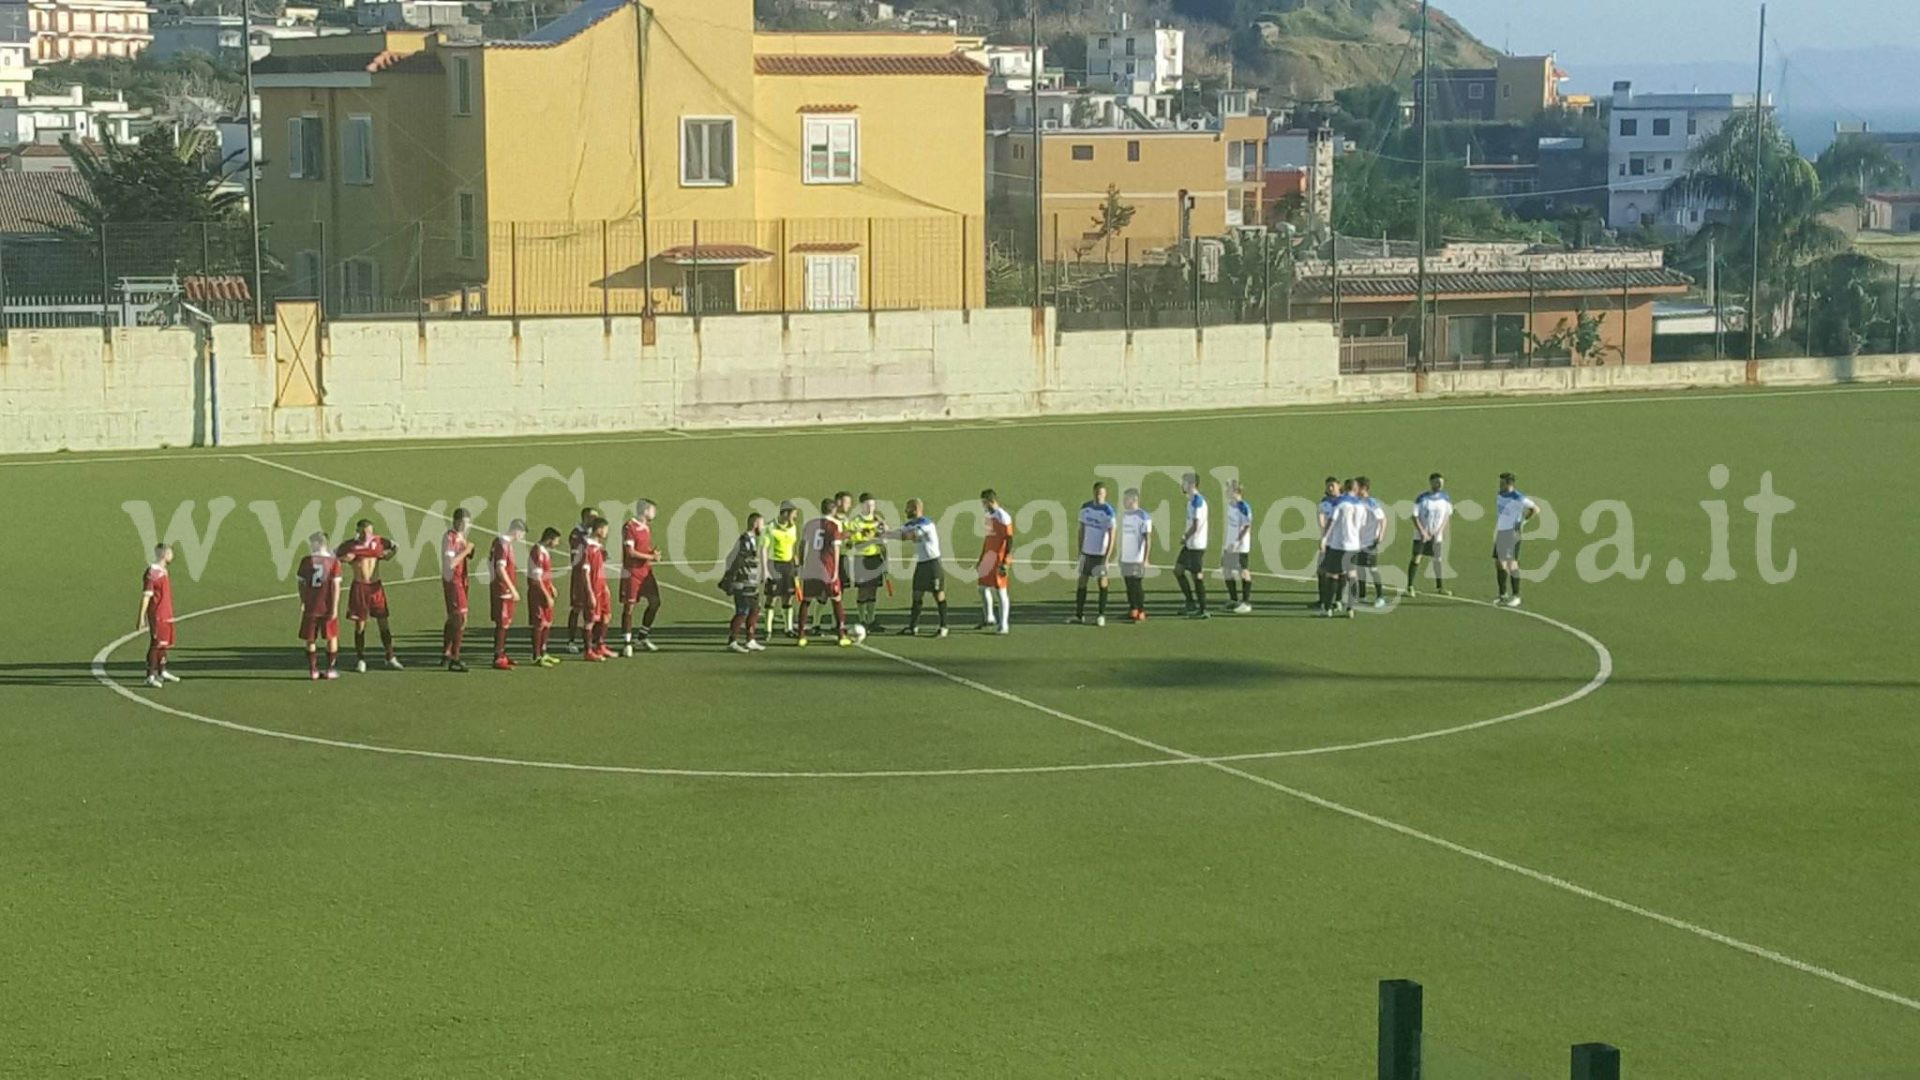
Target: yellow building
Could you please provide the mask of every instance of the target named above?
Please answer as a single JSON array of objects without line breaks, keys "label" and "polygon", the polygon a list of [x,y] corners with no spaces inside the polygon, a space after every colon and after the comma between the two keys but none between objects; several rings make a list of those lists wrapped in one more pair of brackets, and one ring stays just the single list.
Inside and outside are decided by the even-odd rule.
[{"label": "yellow building", "polygon": [[974,306],[984,300],[984,142],[980,132],[986,69],[956,52],[967,42],[947,34],[756,34],[748,0],[658,0],[642,8],[626,0],[591,0],[522,41],[460,44],[420,30],[286,40],[255,67],[265,143],[260,201],[269,247],[286,268],[283,295],[326,295],[328,311],[413,311],[423,294],[433,305],[481,308],[492,314],[629,313],[644,310],[718,312]]},{"label": "yellow building", "polygon": [[1496,62],[1497,98],[1494,109],[1494,121],[1506,123],[1523,123],[1531,121],[1542,112],[1561,105],[1560,84],[1565,75],[1559,70],[1555,56],[1515,56],[1501,55]]},{"label": "yellow building", "polygon": [[[1042,205],[1041,240],[1047,261],[1118,260],[1129,250],[1135,262],[1191,239],[1221,236],[1240,226],[1260,226],[1267,119],[1259,116],[1227,116],[1213,129],[1069,129],[1040,131]],[[991,151],[995,201],[1008,210],[1008,218],[1025,222],[1032,203],[1033,131],[996,134]],[[1100,225],[1110,187],[1117,190],[1120,204],[1133,210],[1132,218],[1109,245]]]}]

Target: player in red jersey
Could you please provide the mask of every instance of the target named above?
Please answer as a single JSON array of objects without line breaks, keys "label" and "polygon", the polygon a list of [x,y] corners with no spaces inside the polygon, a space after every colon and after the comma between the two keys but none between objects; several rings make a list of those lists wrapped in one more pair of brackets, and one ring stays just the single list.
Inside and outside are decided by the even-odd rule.
[{"label": "player in red jersey", "polygon": [[443,630],[443,661],[447,670],[464,673],[467,669],[460,658],[468,614],[469,567],[475,549],[468,537],[471,514],[463,507],[454,511],[449,530],[444,534],[440,548],[441,567],[446,618]]},{"label": "player in red jersey", "polygon": [[[337,679],[338,639],[338,618],[342,579],[341,563],[330,547],[325,533],[315,532],[309,538],[310,553],[299,564],[298,575],[302,614],[300,636],[304,643],[310,679]],[[317,647],[323,637],[327,647],[327,663],[324,674],[318,666]]]},{"label": "player in red jersey", "polygon": [[641,599],[646,601],[638,642],[639,647],[648,652],[657,651],[650,634],[660,607],[660,590],[652,570],[659,556],[651,537],[651,524],[657,512],[654,502],[641,498],[635,505],[634,516],[624,524],[622,549],[621,628],[623,636],[623,655],[632,656],[636,643],[633,628],[633,608]]},{"label": "player in red jersey", "polygon": [[376,534],[370,520],[362,519],[357,522],[355,535],[336,549],[336,554],[349,572],[347,618],[353,625],[357,672],[366,673],[365,643],[367,622],[371,619],[377,623],[387,668],[398,670],[403,668],[395,653],[387,596],[380,576],[379,563],[394,557],[396,546]]},{"label": "player in red jersey", "polygon": [[514,519],[509,525],[506,533],[495,538],[489,553],[490,580],[489,590],[494,628],[494,656],[493,667],[497,670],[512,670],[514,665],[507,653],[507,637],[520,596],[515,584],[516,568],[513,546],[525,539],[526,526],[523,520]]},{"label": "player in red jersey", "polygon": [[799,634],[796,644],[804,648],[808,643],[808,612],[811,603],[817,600],[830,600],[839,644],[846,648],[853,643],[848,635],[841,591],[841,568],[840,549],[844,535],[840,523],[834,518],[835,499],[829,498],[821,501],[820,516],[808,522],[801,530],[801,561],[799,571],[801,583],[801,602],[798,616]]},{"label": "player in red jersey", "polygon": [[606,545],[609,523],[603,518],[594,518],[585,551],[585,584],[588,591],[589,602],[587,606],[587,645],[584,658],[591,661],[602,661],[612,658],[614,654],[607,644],[611,614],[611,596],[606,575]]},{"label": "player in red jersey", "polygon": [[[591,523],[598,515],[592,507],[582,507],[578,522],[571,531],[568,538],[569,563],[571,568],[578,568],[583,561],[586,541],[591,531]],[[567,626],[567,643],[570,652],[579,653],[581,649],[579,638],[583,608],[576,603],[571,603]]]},{"label": "player in red jersey", "polygon": [[[981,501],[986,517],[983,545],[977,565],[977,580],[983,600],[983,620],[976,629],[986,629],[1002,635],[1009,633],[1010,602],[1008,588],[1012,538],[1014,530],[1011,516],[1001,505],[996,492],[990,488],[982,491]],[[996,620],[996,599],[998,603],[998,615]]]},{"label": "player in red jersey", "polygon": [[181,680],[167,668],[167,653],[175,641],[175,621],[170,576],[168,568],[174,554],[169,545],[159,543],[153,550],[154,561],[144,571],[142,586],[142,596],[136,621],[136,629],[147,629],[149,633],[145,685],[156,689]]},{"label": "player in red jersey", "polygon": [[547,644],[553,621],[557,597],[553,579],[552,551],[559,545],[560,532],[552,527],[546,527],[537,543],[529,548],[526,590],[530,628],[532,633],[534,662],[543,668],[555,666],[560,662],[547,654]]}]

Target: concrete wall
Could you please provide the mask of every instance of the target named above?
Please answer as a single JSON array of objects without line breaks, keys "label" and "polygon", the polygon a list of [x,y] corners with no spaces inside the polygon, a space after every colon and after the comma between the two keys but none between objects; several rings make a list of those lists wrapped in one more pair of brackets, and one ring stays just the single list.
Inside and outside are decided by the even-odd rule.
[{"label": "concrete wall", "polygon": [[[1027,309],[933,312],[737,317],[657,320],[655,343],[644,346],[638,318],[524,320],[517,337],[509,320],[410,321],[332,323],[324,345],[324,406],[275,408],[275,388],[289,373],[246,325],[221,326],[205,339],[186,328],[15,330],[0,351],[0,453],[140,449],[208,443],[217,409],[222,444],[233,446],[381,439],[527,436],[548,434],[1261,406],[1479,395],[1512,395],[1920,379],[1920,356],[1762,361],[1753,372],[1741,361],[1340,377],[1331,329],[1320,323],[1181,329],[1056,333],[1050,321],[1037,336]],[[211,342],[218,376],[210,381],[205,344]]]}]

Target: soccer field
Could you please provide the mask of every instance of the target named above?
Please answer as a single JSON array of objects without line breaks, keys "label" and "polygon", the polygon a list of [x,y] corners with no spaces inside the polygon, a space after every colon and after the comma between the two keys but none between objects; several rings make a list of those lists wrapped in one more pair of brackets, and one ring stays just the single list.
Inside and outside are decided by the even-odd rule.
[{"label": "soccer field", "polygon": [[[798,430],[0,460],[15,549],[0,566],[6,628],[0,690],[0,1075],[157,1077],[1132,1076],[1371,1077],[1377,980],[1409,977],[1425,984],[1428,1077],[1559,1077],[1572,1042],[1614,1042],[1634,1078],[1920,1076],[1920,674],[1911,626],[1920,586],[1897,562],[1920,532],[1920,388],[1896,386]],[[919,496],[942,517],[955,568],[979,550],[979,489],[992,486],[1016,515],[1012,633],[977,634],[978,596],[964,567],[949,572],[955,634],[730,654],[712,566],[751,503],[868,490],[895,508]],[[657,655],[495,673],[481,600],[461,676],[438,669],[437,513],[474,505],[483,551],[503,504],[565,531],[580,505],[656,500],[666,588]],[[1095,477],[1139,477],[1166,541],[1189,467],[1214,505],[1216,569],[1222,477],[1236,469],[1256,513],[1254,613],[1185,621],[1170,574],[1152,579],[1148,622],[1097,627],[1071,625],[1071,518]],[[1455,596],[1418,595],[1347,621],[1310,617],[1311,511],[1325,474],[1368,474],[1384,502],[1410,500],[1438,468],[1461,504],[1448,555]],[[307,680],[290,573],[313,527],[341,537],[364,515],[403,547],[389,578],[404,670]],[[174,539],[181,684],[146,690],[134,622],[145,543]],[[1524,609],[1493,608],[1492,507],[1495,476],[1508,469],[1548,511],[1530,527]],[[1380,562],[1403,575],[1410,529],[1399,523]],[[898,628],[907,602],[901,562],[882,620]]]}]

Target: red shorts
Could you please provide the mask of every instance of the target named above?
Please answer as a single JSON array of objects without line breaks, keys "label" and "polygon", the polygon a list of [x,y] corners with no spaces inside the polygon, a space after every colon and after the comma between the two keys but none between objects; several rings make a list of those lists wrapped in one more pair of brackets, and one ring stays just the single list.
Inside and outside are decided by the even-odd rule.
[{"label": "red shorts", "polygon": [[328,615],[313,615],[302,612],[299,635],[302,642],[313,643],[320,639],[333,640],[338,637],[338,616]]},{"label": "red shorts", "polygon": [[594,597],[595,589],[592,580],[583,575],[572,575],[570,587],[570,606],[574,611],[591,612],[595,605]]},{"label": "red shorts", "polygon": [[173,620],[169,619],[164,621],[156,620],[150,622],[150,644],[162,648],[171,648],[175,642],[175,625]]},{"label": "red shorts", "polygon": [[389,615],[388,601],[383,583],[378,581],[355,581],[350,585],[348,616],[351,621],[363,624],[370,619],[387,619]]},{"label": "red shorts", "polygon": [[801,595],[803,600],[822,600],[836,598],[841,595],[841,583],[837,578],[828,580],[816,578],[803,578],[801,584]]},{"label": "red shorts", "polygon": [[468,611],[468,587],[465,581],[458,579],[445,579],[443,583],[443,594],[446,610],[449,615],[465,616]]},{"label": "red shorts", "polygon": [[516,611],[517,599],[496,595],[491,597],[492,620],[497,625],[511,625]]},{"label": "red shorts", "polygon": [[636,569],[630,567],[622,579],[621,594],[622,603],[631,605],[644,598],[650,604],[658,603],[660,595],[658,584],[649,568]]},{"label": "red shorts", "polygon": [[552,599],[537,593],[532,595],[528,606],[529,622],[530,626],[543,628],[552,626],[554,619],[554,608]]},{"label": "red shorts", "polygon": [[593,590],[592,605],[590,609],[592,617],[595,621],[605,622],[610,620],[611,612],[611,597],[609,589],[603,583]]}]

